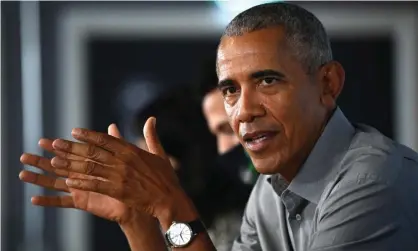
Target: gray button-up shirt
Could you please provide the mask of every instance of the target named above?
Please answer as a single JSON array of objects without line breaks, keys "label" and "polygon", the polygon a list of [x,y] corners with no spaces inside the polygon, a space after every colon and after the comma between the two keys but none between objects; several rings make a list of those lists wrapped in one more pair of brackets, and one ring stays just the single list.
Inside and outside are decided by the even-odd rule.
[{"label": "gray button-up shirt", "polygon": [[336,110],[307,160],[289,185],[280,175],[261,175],[249,199],[243,219],[240,234],[233,246],[233,251],[251,251],[261,250],[268,251],[336,251],[397,251],[418,250],[418,156],[416,152],[387,138],[374,129],[366,126],[351,124],[345,117],[340,109]]}]

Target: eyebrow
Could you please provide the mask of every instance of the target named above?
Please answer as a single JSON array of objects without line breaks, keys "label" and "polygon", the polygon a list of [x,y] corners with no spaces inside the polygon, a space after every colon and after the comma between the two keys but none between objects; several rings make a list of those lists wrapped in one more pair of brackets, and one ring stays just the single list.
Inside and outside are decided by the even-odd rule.
[{"label": "eyebrow", "polygon": [[251,74],[251,78],[256,79],[258,79],[264,77],[269,77],[276,76],[274,77],[284,78],[285,76],[284,74],[275,70],[270,69],[266,69],[264,70],[258,71]]},{"label": "eyebrow", "polygon": [[[250,74],[250,78],[253,79],[259,79],[265,77],[272,77],[285,78],[285,75],[282,73],[275,70],[270,69],[267,69],[258,71],[255,72]],[[218,86],[218,88],[220,88],[233,85],[233,83],[234,81],[230,79],[227,79],[219,81]]]},{"label": "eyebrow", "polygon": [[224,87],[227,87],[233,85],[233,80],[230,79],[227,79],[219,81],[217,88],[218,87],[220,89]]}]

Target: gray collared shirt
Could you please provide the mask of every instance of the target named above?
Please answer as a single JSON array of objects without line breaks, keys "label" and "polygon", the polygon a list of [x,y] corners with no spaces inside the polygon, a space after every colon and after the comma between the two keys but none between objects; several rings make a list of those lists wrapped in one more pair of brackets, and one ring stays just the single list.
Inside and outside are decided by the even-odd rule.
[{"label": "gray collared shirt", "polygon": [[349,251],[397,251],[418,250],[418,154],[410,149],[391,140],[370,127],[359,125],[352,125],[345,117],[340,109],[336,109],[325,129],[305,163],[289,185],[278,175],[261,175],[251,195],[246,208],[239,236],[232,247],[233,251]]}]

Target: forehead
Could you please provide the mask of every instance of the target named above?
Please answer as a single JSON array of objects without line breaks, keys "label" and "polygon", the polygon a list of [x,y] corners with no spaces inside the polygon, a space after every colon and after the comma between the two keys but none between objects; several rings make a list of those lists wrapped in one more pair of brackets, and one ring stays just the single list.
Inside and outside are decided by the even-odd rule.
[{"label": "forehead", "polygon": [[290,52],[286,51],[285,35],[284,30],[281,26],[277,26],[243,34],[242,36],[226,36],[222,38],[218,51],[217,60],[219,77],[221,77],[225,71],[230,72],[233,70],[245,71],[247,69],[257,67],[264,68],[262,67],[284,66],[290,58]]}]

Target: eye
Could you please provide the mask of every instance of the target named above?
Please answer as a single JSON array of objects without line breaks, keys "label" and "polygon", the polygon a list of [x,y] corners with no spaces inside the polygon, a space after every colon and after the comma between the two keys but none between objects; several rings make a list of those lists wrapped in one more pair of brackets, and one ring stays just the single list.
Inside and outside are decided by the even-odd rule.
[{"label": "eye", "polygon": [[221,89],[223,95],[226,96],[233,95],[237,93],[238,89],[234,86],[228,86]]},{"label": "eye", "polygon": [[277,78],[273,77],[266,77],[262,79],[261,84],[264,85],[270,85],[274,84],[278,81],[280,81]]}]

